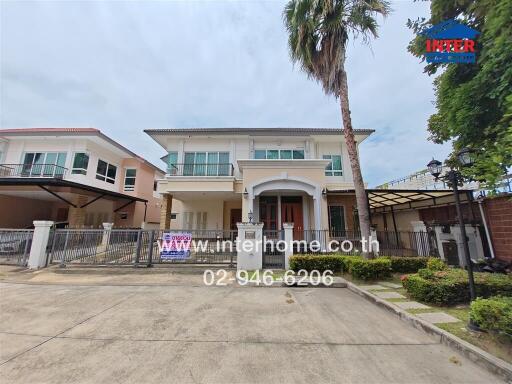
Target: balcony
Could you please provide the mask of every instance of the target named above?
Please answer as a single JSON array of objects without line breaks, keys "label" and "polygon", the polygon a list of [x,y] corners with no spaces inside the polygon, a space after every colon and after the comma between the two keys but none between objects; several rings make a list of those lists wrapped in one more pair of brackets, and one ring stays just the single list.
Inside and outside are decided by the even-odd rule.
[{"label": "balcony", "polygon": [[67,173],[67,168],[52,164],[0,164],[0,178],[48,178],[63,179]]},{"label": "balcony", "polygon": [[171,164],[168,168],[167,172],[167,176],[218,176],[233,176],[234,166],[230,163],[217,163],[199,164]]}]

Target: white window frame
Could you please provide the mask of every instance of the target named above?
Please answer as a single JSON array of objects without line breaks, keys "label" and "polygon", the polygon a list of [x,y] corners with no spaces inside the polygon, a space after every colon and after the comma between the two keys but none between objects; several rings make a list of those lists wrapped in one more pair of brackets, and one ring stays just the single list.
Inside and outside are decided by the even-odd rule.
[{"label": "white window frame", "polygon": [[[22,155],[20,163],[25,167],[25,158],[27,154],[35,154],[40,153],[44,155],[44,159],[43,164],[39,165],[33,162],[32,162],[30,170],[31,176],[34,171],[33,167],[41,166],[46,165],[54,166],[53,171],[53,177],[57,174],[58,167],[62,168],[62,174],[64,174],[66,170],[66,162],[68,158],[68,151],[46,151],[30,150],[22,153]],[[59,154],[64,154],[64,165],[62,166],[55,164],[47,164],[47,158],[48,154],[56,154],[56,162]],[[41,167],[41,172],[36,172],[36,174],[41,174],[39,173],[44,172]]]},{"label": "white window frame", "polygon": [[[343,158],[341,154],[322,154],[322,159],[326,160],[330,160],[331,164],[331,168],[329,171],[326,166],[325,172],[325,176],[332,177],[339,177],[343,176]],[[340,158],[340,169],[333,169],[332,166],[332,157],[335,156],[339,156]]]},{"label": "white window frame", "polygon": [[[124,180],[123,189],[125,192],[133,192],[135,189],[135,185],[137,177],[137,168],[125,168],[124,176]],[[127,178],[134,179],[134,183],[133,186],[127,186],[126,183]],[[127,171],[129,170],[133,170],[135,171],[135,175],[134,177],[130,176],[129,178],[127,175]]]},{"label": "white window frame", "polygon": [[[303,148],[256,148],[254,151],[254,159],[257,159],[256,156],[256,152],[259,151],[265,151],[265,159],[258,159],[259,160],[298,160],[305,159],[305,149]],[[268,151],[277,151],[278,153],[278,158],[276,159],[268,159]],[[292,155],[292,157],[288,159],[284,159],[280,156],[282,151],[286,151],[286,152],[290,151]],[[293,158],[293,152],[296,151],[300,151],[303,153],[303,157],[298,159]]]},{"label": "white window frame", "polygon": [[[117,182],[116,181],[118,173],[119,166],[108,161],[98,158],[98,161],[96,165],[96,179],[102,181],[106,182],[113,185]],[[106,174],[104,175],[98,173],[98,166],[100,161],[101,161],[107,164],[106,170]],[[112,178],[107,176],[108,174],[108,170],[109,166],[112,166],[116,168],[115,176],[112,180]],[[114,182],[107,181],[110,180]]]},{"label": "white window frame", "polygon": [[[89,152],[85,151],[77,151],[72,153],[71,166],[71,174],[76,175],[87,175],[88,168],[90,164],[91,156]],[[75,156],[78,154],[86,154],[88,157],[88,161],[87,168],[75,168],[74,166]],[[74,173],[76,172],[74,171],[79,171],[79,172]],[[82,171],[84,172],[80,172],[80,171]]]}]

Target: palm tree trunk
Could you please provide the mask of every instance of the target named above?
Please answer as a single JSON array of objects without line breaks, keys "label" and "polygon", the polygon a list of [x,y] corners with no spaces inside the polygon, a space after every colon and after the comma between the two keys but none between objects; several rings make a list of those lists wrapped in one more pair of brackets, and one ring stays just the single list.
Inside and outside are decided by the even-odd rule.
[{"label": "palm tree trunk", "polygon": [[[351,120],[349,104],[347,76],[343,68],[340,74],[340,92],[339,96],[343,123],[343,130],[353,176],[354,185],[358,212],[359,224],[362,238],[366,239],[370,239],[370,220],[368,203],[359,161],[355,139]],[[365,258],[370,258],[372,255],[368,252],[361,252]],[[368,242],[367,249],[368,251]]]}]

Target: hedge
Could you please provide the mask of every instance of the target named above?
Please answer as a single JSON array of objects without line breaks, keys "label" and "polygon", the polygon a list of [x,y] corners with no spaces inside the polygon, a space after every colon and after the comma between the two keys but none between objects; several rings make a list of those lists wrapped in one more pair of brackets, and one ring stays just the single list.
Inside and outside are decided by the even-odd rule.
[{"label": "hedge", "polygon": [[[469,292],[469,286],[467,272],[461,269],[453,269],[441,271],[434,271],[427,269],[422,269],[416,274],[402,276],[402,282],[403,286],[411,296],[417,300],[429,303],[445,305],[451,305],[459,303],[466,303],[470,301]],[[487,297],[499,295],[512,296],[512,276],[498,274],[482,273],[474,273],[477,296],[482,297]]]},{"label": "hedge", "polygon": [[334,272],[342,272],[344,263],[343,262],[342,257],[338,256],[330,255],[322,255],[318,256],[312,255],[298,255],[290,257],[290,269],[296,272],[302,269],[309,271],[316,270],[322,272],[326,270],[330,270]]},{"label": "hedge", "polygon": [[390,258],[378,258],[369,260],[363,259],[358,259],[351,261],[350,266],[350,272],[353,277],[364,280],[374,280],[383,278],[391,276],[392,270],[392,264]]},{"label": "hedge", "polygon": [[391,267],[393,272],[402,273],[416,273],[419,269],[426,268],[428,263],[429,259],[428,257],[388,257],[391,261]]},{"label": "hedge", "polygon": [[512,337],[512,297],[495,297],[487,299],[479,298],[471,303],[470,314],[471,319],[481,328],[488,331],[507,334]]},{"label": "hedge", "polygon": [[[384,257],[368,260],[363,259],[361,256],[351,256],[335,254],[336,255],[295,255],[290,258],[290,269],[297,271],[303,269],[308,271],[315,270],[322,272],[326,270],[331,270],[334,272],[341,272],[351,273],[353,277],[366,280],[383,278],[389,276],[391,272],[406,273],[416,272],[420,269],[426,267],[428,260],[426,257]],[[353,264],[357,264],[354,270]]]}]

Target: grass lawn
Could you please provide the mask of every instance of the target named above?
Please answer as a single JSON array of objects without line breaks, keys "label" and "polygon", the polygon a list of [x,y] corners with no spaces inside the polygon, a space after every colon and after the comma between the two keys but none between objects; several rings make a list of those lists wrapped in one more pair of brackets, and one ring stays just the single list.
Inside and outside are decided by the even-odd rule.
[{"label": "grass lawn", "polygon": [[[438,327],[472,344],[493,355],[512,364],[512,338],[505,336],[501,336],[488,333],[471,332],[466,329],[469,317],[469,306],[465,305],[460,305],[453,307],[444,307],[423,303],[431,308],[423,309],[410,309],[406,312],[413,314],[437,312],[444,312],[460,320],[460,322],[435,324]],[[394,274],[391,278],[374,281],[364,281],[355,279],[346,274],[340,274],[340,276],[352,282],[357,285],[371,285],[376,284],[380,281],[386,281],[401,285],[400,276],[404,274]],[[404,288],[389,288],[385,291],[401,293],[407,299],[385,299],[386,301],[391,302],[416,301],[410,297]]]}]

